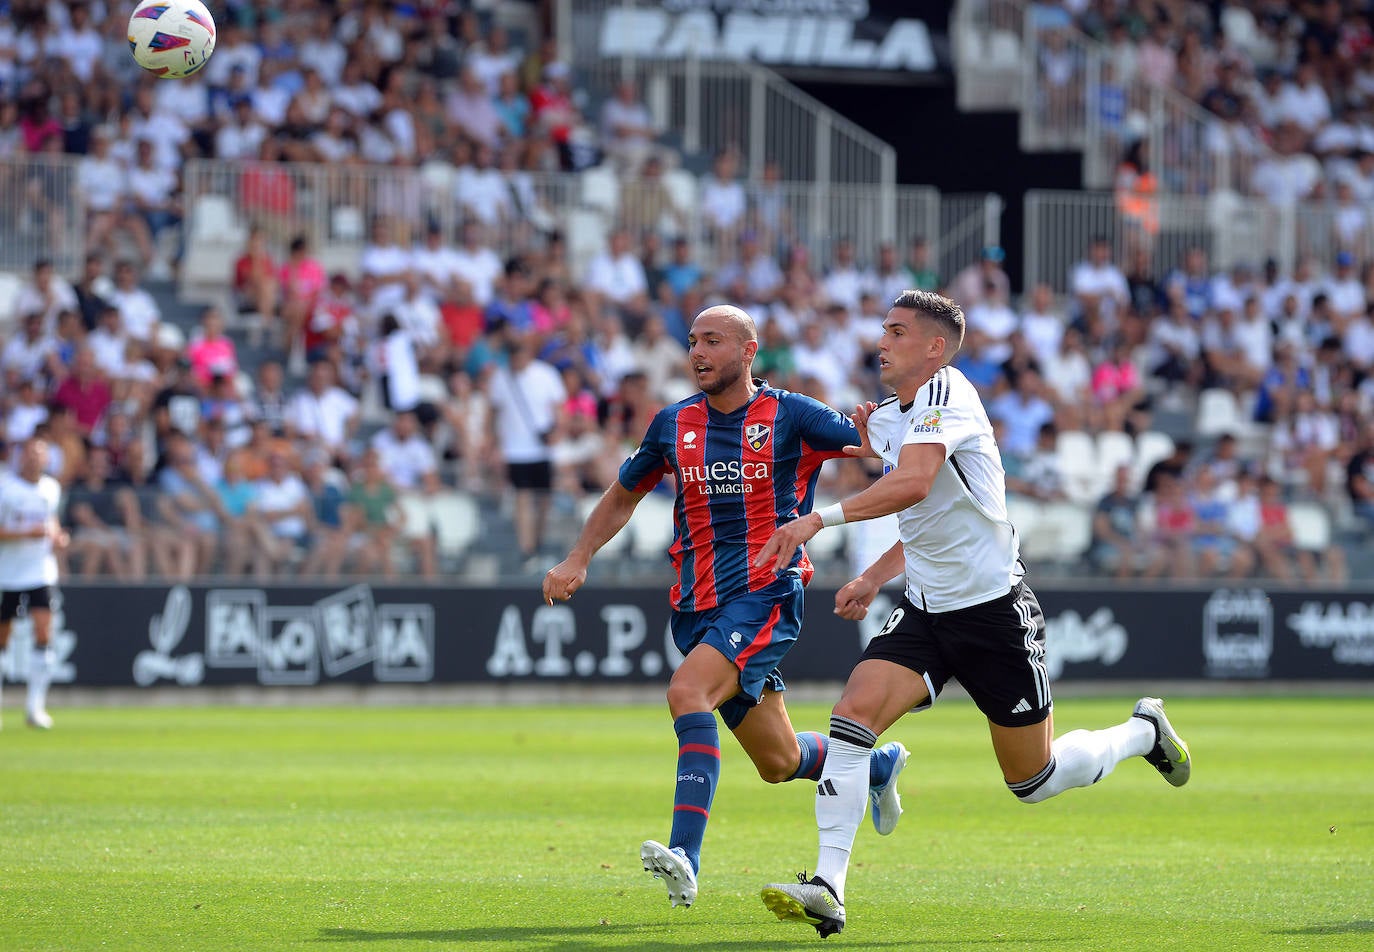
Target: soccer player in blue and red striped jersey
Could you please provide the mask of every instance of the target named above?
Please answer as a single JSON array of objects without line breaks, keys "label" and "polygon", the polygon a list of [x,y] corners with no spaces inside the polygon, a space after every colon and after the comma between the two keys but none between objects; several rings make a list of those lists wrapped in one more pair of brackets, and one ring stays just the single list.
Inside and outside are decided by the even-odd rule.
[{"label": "soccer player in blue and red striped jersey", "polygon": [[[804,589],[814,570],[803,548],[784,567],[761,569],[752,564],[776,528],[811,511],[814,487],[823,461],[861,452],[858,430],[850,419],[810,397],[773,388],[750,375],[759,340],[753,320],[740,308],[716,305],[696,317],[689,336],[689,368],[702,392],[658,412],[640,445],[589,516],[567,559],[549,571],[542,584],[545,601],[567,600],[584,584],[592,555],[626,525],[639,501],[670,473],[676,479],[675,534],[668,554],[679,578],[670,591],[673,639],[684,656],[666,691],[679,749],[672,826],[667,846],[650,839],[640,847],[644,868],[665,881],[673,906],[695,902],[701,847],[720,768],[719,736],[714,712],[718,711],[766,782],[819,778],[827,746],[824,734],[794,732],[780,693],[786,688],[776,667],[800,633]],[[872,752],[873,821],[881,834],[891,833],[901,812],[895,781],[907,758],[906,748],[894,742]]]}]

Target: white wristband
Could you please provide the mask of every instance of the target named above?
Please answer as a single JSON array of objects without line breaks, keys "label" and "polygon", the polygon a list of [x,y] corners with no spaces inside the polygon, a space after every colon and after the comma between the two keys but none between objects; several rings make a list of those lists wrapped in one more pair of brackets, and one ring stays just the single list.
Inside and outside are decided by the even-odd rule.
[{"label": "white wristband", "polygon": [[821,518],[823,527],[831,527],[845,524],[846,520],[843,508],[842,503],[836,503],[817,511],[817,513]]}]

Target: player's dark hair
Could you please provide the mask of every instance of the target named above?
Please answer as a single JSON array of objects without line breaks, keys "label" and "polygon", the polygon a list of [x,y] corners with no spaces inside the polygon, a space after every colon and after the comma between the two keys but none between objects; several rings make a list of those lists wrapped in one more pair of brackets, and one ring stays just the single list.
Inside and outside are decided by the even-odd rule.
[{"label": "player's dark hair", "polygon": [[920,290],[908,290],[903,292],[892,302],[892,307],[913,311],[937,324],[946,339],[945,363],[951,361],[961,348],[964,340],[966,323],[962,309],[956,302],[935,292]]}]

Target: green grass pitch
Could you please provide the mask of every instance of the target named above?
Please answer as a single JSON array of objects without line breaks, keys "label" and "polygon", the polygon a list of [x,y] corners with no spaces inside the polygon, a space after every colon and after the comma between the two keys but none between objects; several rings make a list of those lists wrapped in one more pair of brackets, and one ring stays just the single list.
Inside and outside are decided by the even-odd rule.
[{"label": "green grass pitch", "polygon": [[[692,909],[670,909],[664,888],[638,866],[639,841],[667,838],[675,748],[665,708],[645,706],[55,710],[57,730],[28,731],[12,708],[0,738],[0,950],[254,950],[740,950],[818,946],[811,927],[776,922],[762,906],[757,891],[814,864],[813,784],[764,785],[731,738],[724,738],[723,774],[704,851],[700,898]],[[1371,950],[1374,935],[1374,699],[1251,698],[1172,700],[1170,717],[1192,746],[1196,765],[1190,786],[1175,791],[1141,760],[1125,763],[1099,785],[1029,808],[1005,791],[990,752],[985,724],[966,700],[902,721],[886,736],[906,741],[914,756],[901,784],[907,813],[891,838],[861,829],[848,884],[848,929],[823,947],[895,950],[1149,950]],[[1128,715],[1133,698],[1059,700],[1057,730],[1108,725]],[[799,728],[824,725],[828,709],[808,703],[792,711]]]}]

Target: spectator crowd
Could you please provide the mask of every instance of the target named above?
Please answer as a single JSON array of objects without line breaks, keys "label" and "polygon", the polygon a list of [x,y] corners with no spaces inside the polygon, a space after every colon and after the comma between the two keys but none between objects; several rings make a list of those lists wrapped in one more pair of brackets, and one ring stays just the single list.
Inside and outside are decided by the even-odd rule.
[{"label": "spectator crowd", "polygon": [[[1148,173],[1154,185],[1173,192],[1192,193],[1210,188],[1204,156],[1237,158],[1246,175],[1228,186],[1257,195],[1278,208],[1318,199],[1336,205],[1335,242],[1365,259],[1374,249],[1374,230],[1367,205],[1374,197],[1374,40],[1369,5],[1363,0],[1306,0],[1294,3],[1248,0],[1205,3],[1198,0],[1034,0],[1029,5],[1037,39],[1037,73],[1048,108],[1095,109],[1102,134],[1122,144],[1130,177]],[[1158,89],[1170,90],[1197,104],[1209,119],[1198,134],[1149,121],[1147,94]],[[1076,30],[1102,46],[1104,67],[1093,103],[1082,95],[1089,63],[1069,37]],[[1161,168],[1145,169],[1145,140],[1159,133],[1166,140],[1155,144],[1165,160]]]},{"label": "spectator crowd", "polygon": [[[902,288],[942,289],[964,306],[970,334],[956,363],[980,390],[995,422],[1013,494],[1040,502],[1071,501],[1095,513],[1085,569],[1127,576],[1342,579],[1343,550],[1298,546],[1287,506],[1314,501],[1374,525],[1374,269],[1356,246],[1282,274],[1274,262],[1216,270],[1201,247],[1165,263],[1141,254],[1121,263],[1105,238],[1084,249],[1063,297],[1040,285],[1015,298],[999,246],[952,274],[941,274],[922,235],[881,246],[868,262],[844,234],[810,246],[791,233],[774,165],[756,182],[742,181],[734,152],[717,155],[698,195],[701,231],[687,231],[660,178],[679,158],[661,140],[631,83],[591,115],[551,43],[520,51],[497,21],[449,4],[298,3],[229,5],[204,78],[160,85],[131,73],[121,37],[97,4],[13,5],[0,24],[0,156],[57,151],[80,153],[88,254],[80,274],[63,275],[40,259],[19,292],[0,351],[5,444],[45,435],[67,496],[71,571],[133,580],[217,575],[440,575],[453,495],[478,496],[513,523],[513,566],[534,572],[552,552],[548,526],[605,486],[660,407],[695,392],[686,370],[686,329],[700,308],[721,300],[744,306],[760,324],[759,376],[843,408],[882,395],[873,354],[887,304]],[[178,169],[195,155],[247,160],[263,176],[280,160],[419,167],[440,155],[456,170],[451,198],[461,224],[453,235],[400,201],[367,202],[366,242],[355,269],[327,269],[295,214],[266,204],[247,210],[254,227],[222,278],[227,293],[189,328],[164,317],[154,290],[177,263]],[[1239,409],[1230,439],[1174,433],[1173,453],[1085,488],[1068,469],[1066,434],[1119,434],[1133,442],[1193,409],[1207,392],[1226,394]],[[602,250],[583,265],[570,255],[557,213],[518,187],[519,172],[600,165],[615,172],[624,199]],[[864,477],[856,463],[825,468],[829,488]]]}]

